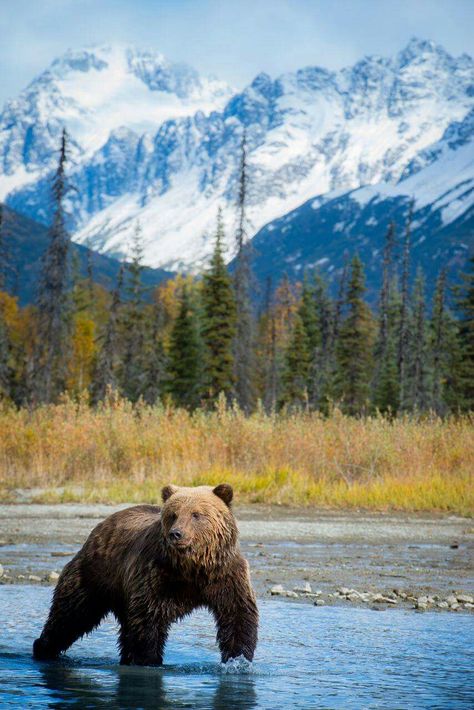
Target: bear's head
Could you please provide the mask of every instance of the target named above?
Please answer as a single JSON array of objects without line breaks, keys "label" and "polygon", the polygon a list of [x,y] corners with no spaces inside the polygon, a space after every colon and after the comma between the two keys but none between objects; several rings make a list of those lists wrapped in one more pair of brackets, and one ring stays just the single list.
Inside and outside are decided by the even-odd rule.
[{"label": "bear's head", "polygon": [[225,484],[220,484],[214,488],[210,486],[188,487],[167,486],[162,489],[162,528],[165,542],[168,549],[173,557],[185,558],[197,564],[209,567],[215,564],[221,564],[224,557],[237,545],[237,526],[230,507],[233,496],[232,486]]}]

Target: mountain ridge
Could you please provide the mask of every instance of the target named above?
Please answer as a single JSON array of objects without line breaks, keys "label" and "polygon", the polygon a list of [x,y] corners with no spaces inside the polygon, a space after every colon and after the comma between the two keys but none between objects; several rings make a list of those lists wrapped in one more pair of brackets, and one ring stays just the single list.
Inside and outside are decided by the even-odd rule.
[{"label": "mountain ridge", "polygon": [[[227,232],[228,259],[232,256],[232,231],[242,133],[247,135],[249,170],[249,231],[251,235],[312,199],[333,200],[333,195],[378,185],[377,192],[388,192],[450,153],[456,154],[463,145],[471,146],[474,102],[474,62],[467,54],[456,58],[431,41],[414,39],[392,58],[369,56],[337,72],[318,67],[308,67],[273,78],[262,72],[244,90],[227,95],[228,88],[218,83],[214,92],[215,108],[203,104],[204,108],[164,120],[153,130],[142,130],[139,124],[114,127],[98,150],[85,152],[72,169],[70,178],[77,190],[69,197],[70,227],[76,240],[117,257],[126,254],[134,224],[140,219],[147,263],[182,270],[199,270],[212,249],[212,233],[218,206],[223,206]],[[48,203],[49,177],[47,170],[34,181],[8,192],[7,201],[13,208],[45,223],[49,222]],[[162,55],[141,61],[132,68],[162,89]],[[185,72],[182,92],[174,75],[167,88],[190,95],[197,74]],[[443,176],[452,192],[456,176]],[[469,192],[462,205],[468,210],[473,200]],[[71,54],[68,62],[80,62],[82,54]],[[470,164],[464,167],[469,181],[474,171]],[[435,199],[444,193],[441,179]],[[0,142],[0,158],[6,136]],[[4,113],[0,120],[5,135]]]},{"label": "mountain ridge", "polygon": [[[23,306],[33,303],[36,298],[42,263],[42,259],[50,239],[48,228],[8,208],[3,206],[2,236],[5,242],[8,271],[6,275],[6,290],[12,295],[18,298],[19,304]],[[120,262],[106,255],[97,253],[85,246],[71,242],[71,254],[78,256],[78,265],[81,276],[86,277],[89,259],[92,269],[94,282],[110,291],[115,288],[119,271],[121,266]],[[145,267],[142,272],[142,281],[145,288],[151,289],[176,275],[165,270]]]}]

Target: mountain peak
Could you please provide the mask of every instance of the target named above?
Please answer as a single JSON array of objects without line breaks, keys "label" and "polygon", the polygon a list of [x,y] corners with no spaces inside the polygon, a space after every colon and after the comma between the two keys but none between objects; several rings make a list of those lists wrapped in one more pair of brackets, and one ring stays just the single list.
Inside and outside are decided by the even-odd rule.
[{"label": "mountain peak", "polygon": [[444,60],[452,60],[451,55],[440,45],[431,40],[428,40],[414,36],[411,37],[406,46],[398,55],[398,61],[400,66],[402,67],[417,60],[424,59],[435,56],[443,59]]},{"label": "mountain peak", "polygon": [[54,169],[60,132],[65,124],[75,145],[70,178],[76,189],[70,196],[71,230],[78,241],[90,238],[105,252],[123,253],[137,218],[142,224],[148,263],[194,269],[204,262],[212,246],[205,235],[212,233],[218,205],[223,206],[230,246],[240,155],[240,137],[245,126],[248,140],[249,187],[248,217],[253,231],[311,198],[382,184],[398,185],[401,176],[414,175],[443,158],[445,173],[435,176],[441,190],[448,180],[446,173],[468,175],[471,168],[450,158],[468,152],[473,122],[464,118],[474,106],[474,76],[472,60],[466,57],[454,58],[433,42],[415,37],[394,57],[367,56],[352,66],[337,72],[311,66],[273,78],[262,72],[240,92],[232,91],[222,82],[202,76],[187,65],[171,62],[158,51],[125,45],[101,45],[68,52],[53,63],[42,81],[24,91],[0,116],[0,198],[7,196],[9,204],[37,219],[51,219],[45,210],[50,187],[48,170]]}]

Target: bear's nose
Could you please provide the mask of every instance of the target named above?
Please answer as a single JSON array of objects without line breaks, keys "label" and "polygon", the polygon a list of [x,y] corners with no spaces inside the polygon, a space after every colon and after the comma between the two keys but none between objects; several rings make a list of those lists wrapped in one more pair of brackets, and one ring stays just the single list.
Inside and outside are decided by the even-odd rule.
[{"label": "bear's nose", "polygon": [[169,535],[170,539],[175,540],[180,540],[182,537],[182,532],[177,528],[173,528],[169,533]]}]

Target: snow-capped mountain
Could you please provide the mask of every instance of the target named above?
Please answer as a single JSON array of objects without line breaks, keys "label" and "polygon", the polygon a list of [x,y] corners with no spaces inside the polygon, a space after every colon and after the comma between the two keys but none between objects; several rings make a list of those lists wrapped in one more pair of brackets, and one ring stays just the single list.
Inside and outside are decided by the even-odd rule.
[{"label": "snow-capped mountain", "polygon": [[[75,188],[69,196],[72,231],[76,240],[115,255],[126,253],[133,228],[139,218],[144,236],[147,263],[176,269],[200,266],[212,247],[212,233],[218,206],[224,207],[230,246],[242,134],[246,131],[249,168],[249,220],[252,233],[310,199],[319,208],[350,191],[350,202],[368,200],[368,195],[406,195],[412,189],[419,210],[433,200],[445,200],[440,216],[444,225],[455,220],[472,204],[472,193],[460,184],[472,180],[472,110],[474,106],[474,61],[467,55],[455,58],[433,42],[413,39],[405,49],[392,58],[370,57],[336,73],[314,66],[273,79],[262,73],[247,88],[231,95],[224,83],[202,79],[192,70],[167,63],[161,56],[114,48],[67,54],[29,86],[16,102],[9,103],[0,118],[0,184],[9,204],[19,211],[46,223],[49,218],[49,176],[62,123],[66,122],[75,145],[70,179]],[[444,169],[428,171],[439,162]]]},{"label": "snow-capped mountain", "polygon": [[292,280],[301,280],[305,272],[316,268],[327,276],[329,281],[337,280],[347,259],[357,252],[365,264],[370,297],[375,301],[380,286],[382,253],[389,222],[395,223],[398,250],[395,256],[400,257],[409,212],[413,205],[411,229],[411,268],[413,277],[418,267],[422,267],[427,279],[428,291],[433,291],[436,278],[442,269],[446,269],[449,282],[456,281],[467,259],[474,251],[474,152],[473,147],[474,109],[462,121],[450,124],[440,141],[419,154],[418,164],[409,164],[402,179],[396,184],[383,183],[361,187],[353,191],[329,193],[307,202],[261,229],[253,239],[253,266],[261,284],[271,277],[274,287],[284,274]]},{"label": "snow-capped mountain", "polygon": [[18,99],[7,102],[0,116],[0,200],[13,189],[44,176],[56,163],[59,137],[64,125],[70,133],[72,160],[77,167],[86,164],[98,150],[104,147],[112,134],[124,125],[141,136],[154,134],[159,126],[168,119],[191,115],[200,110],[207,113],[223,106],[232,94],[231,89],[223,82],[216,79],[200,77],[196,71],[186,65],[169,63],[159,52],[144,51],[121,45],[95,47],[79,51],[70,51],[56,60],[21,93]]}]

